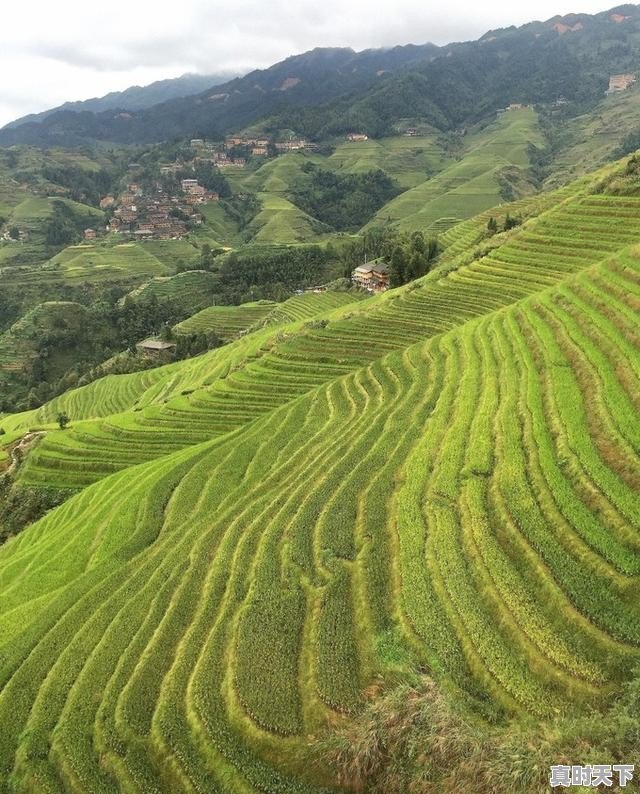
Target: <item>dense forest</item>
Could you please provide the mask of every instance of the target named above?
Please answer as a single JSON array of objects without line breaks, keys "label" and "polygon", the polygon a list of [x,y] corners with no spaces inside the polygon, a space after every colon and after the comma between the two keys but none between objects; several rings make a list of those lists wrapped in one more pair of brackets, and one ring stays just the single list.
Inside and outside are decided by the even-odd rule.
[{"label": "dense forest", "polygon": [[393,180],[380,169],[361,174],[338,174],[321,168],[310,162],[304,165],[302,170],[308,175],[308,179],[301,183],[291,195],[291,200],[306,212],[337,231],[355,231],[365,225],[381,207],[402,191]]}]

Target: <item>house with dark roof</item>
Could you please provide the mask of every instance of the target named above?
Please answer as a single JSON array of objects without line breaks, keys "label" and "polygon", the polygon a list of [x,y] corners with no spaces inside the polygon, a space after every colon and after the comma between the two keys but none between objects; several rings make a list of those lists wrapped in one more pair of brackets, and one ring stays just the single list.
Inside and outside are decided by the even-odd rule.
[{"label": "house with dark roof", "polygon": [[388,266],[383,263],[375,263],[369,264],[365,263],[354,270],[352,274],[352,283],[360,288],[365,289],[371,292],[379,292],[384,291],[390,287],[390,275]]}]

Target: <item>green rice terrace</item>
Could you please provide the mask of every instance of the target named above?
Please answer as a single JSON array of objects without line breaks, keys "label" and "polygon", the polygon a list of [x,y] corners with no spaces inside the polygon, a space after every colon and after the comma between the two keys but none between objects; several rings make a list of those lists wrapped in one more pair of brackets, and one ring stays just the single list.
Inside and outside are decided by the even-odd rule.
[{"label": "green rice terrace", "polygon": [[[339,776],[322,739],[359,723],[381,686],[410,684],[427,674],[474,726],[531,726],[607,707],[640,662],[640,464],[640,197],[595,193],[595,186],[620,163],[558,190],[484,212],[443,232],[439,266],[420,280],[363,301],[348,293],[301,294],[285,302],[208,308],[178,326],[178,330],[225,329],[229,343],[199,356],[130,375],[112,375],[62,395],[34,411],[1,418],[6,455],[25,434],[37,432],[15,475],[21,488],[69,489],[74,495],[0,547],[0,792],[297,794],[365,789]],[[539,765],[516,791],[545,791],[549,765],[558,759],[541,743]],[[487,239],[486,222],[509,211],[526,219],[516,228]],[[494,175],[478,167],[478,196],[494,190]],[[84,249],[61,257],[60,269],[83,268]],[[523,149],[516,135],[510,162],[517,165]],[[62,431],[55,420],[62,411],[71,421]],[[450,782],[428,791],[460,791]],[[156,261],[149,260],[149,276],[161,275]],[[460,215],[447,197],[447,215]],[[442,186],[455,193],[455,178]]]},{"label": "green rice terrace", "polygon": [[212,331],[222,340],[227,341],[262,326],[308,319],[344,305],[351,304],[363,299],[363,293],[355,293],[328,291],[298,295],[280,303],[266,300],[255,301],[237,306],[209,306],[175,326],[176,333],[206,333]]}]

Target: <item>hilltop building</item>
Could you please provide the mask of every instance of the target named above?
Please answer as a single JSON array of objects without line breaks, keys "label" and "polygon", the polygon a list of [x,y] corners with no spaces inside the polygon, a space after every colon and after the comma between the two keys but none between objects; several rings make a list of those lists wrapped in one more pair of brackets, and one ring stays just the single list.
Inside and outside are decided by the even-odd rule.
[{"label": "hilltop building", "polygon": [[610,94],[625,91],[635,83],[637,78],[635,74],[618,74],[610,76],[609,81],[609,87],[605,94]]},{"label": "hilltop building", "polygon": [[364,264],[356,268],[352,274],[352,282],[354,285],[371,292],[381,292],[387,290],[390,285],[390,277],[388,265],[380,263]]},{"label": "hilltop building", "polygon": [[350,133],[346,135],[346,140],[352,142],[359,142],[368,140],[368,135],[364,133]]}]

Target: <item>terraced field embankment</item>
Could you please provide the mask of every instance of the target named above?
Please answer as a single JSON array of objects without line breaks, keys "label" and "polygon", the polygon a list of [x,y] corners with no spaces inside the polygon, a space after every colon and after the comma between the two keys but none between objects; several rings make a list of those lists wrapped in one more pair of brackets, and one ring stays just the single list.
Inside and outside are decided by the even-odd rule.
[{"label": "terraced field embankment", "polygon": [[[28,460],[21,473],[24,484],[54,485],[65,488],[82,486],[119,469],[234,430],[313,388],[419,339],[437,335],[469,319],[504,307],[628,246],[640,238],[640,217],[635,213],[636,200],[559,191],[548,210],[522,226],[486,256],[450,270],[440,278],[437,270],[418,283],[352,307],[344,307],[327,316],[327,327],[306,327],[301,323],[261,331],[190,362],[181,362],[161,369],[150,390],[141,389],[142,374],[118,376],[116,394],[136,393],[135,401],[119,401],[119,408],[105,413],[95,394],[103,389],[98,383],[65,395],[22,420],[27,429],[35,422],[54,421],[58,411],[64,408],[75,426],[62,432],[52,432]],[[73,410],[67,410],[68,401],[74,401]],[[610,223],[612,212],[620,219]]]},{"label": "terraced field embankment", "polygon": [[95,482],[0,549],[0,791],[95,792],[320,792],[331,788],[331,770],[310,763],[308,741],[327,725],[351,720],[375,676],[426,667],[447,691],[491,719],[552,716],[558,710],[597,706],[621,686],[640,657],[639,427],[640,391],[640,200],[566,192],[553,207],[509,236],[486,256],[377,299],[333,311],[326,327],[305,328],[304,322],[258,332],[205,356],[118,382],[119,415],[107,416],[100,402],[111,390],[98,382],[15,422],[32,424],[72,398],[88,418],[66,432],[49,432],[30,457],[24,476],[35,482]]}]

